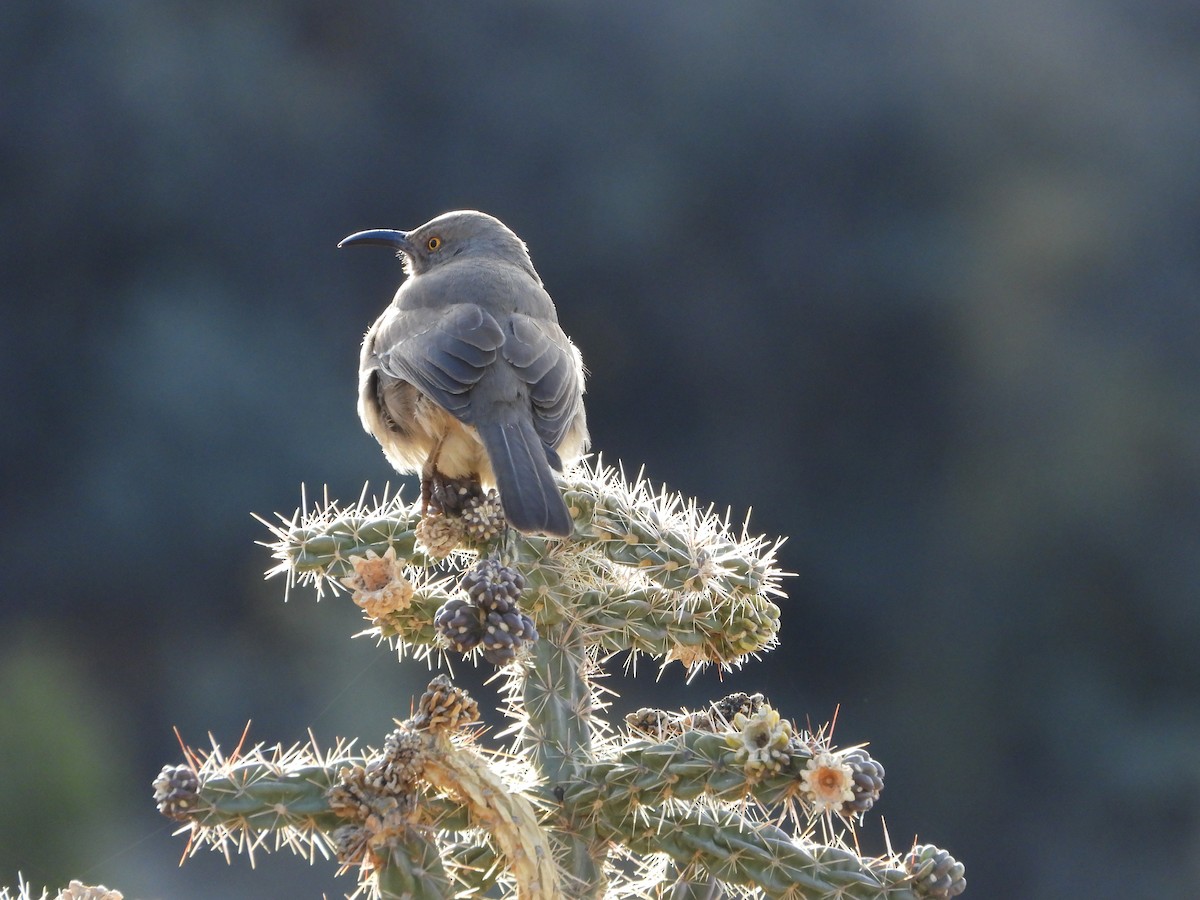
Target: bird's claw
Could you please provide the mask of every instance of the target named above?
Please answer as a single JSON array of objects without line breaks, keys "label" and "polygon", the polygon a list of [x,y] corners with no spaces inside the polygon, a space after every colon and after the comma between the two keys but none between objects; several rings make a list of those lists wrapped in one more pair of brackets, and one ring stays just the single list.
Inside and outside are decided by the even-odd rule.
[{"label": "bird's claw", "polygon": [[435,470],[422,480],[422,515],[430,512],[450,516],[461,517],[467,502],[473,498],[483,497],[482,487],[477,477],[471,476],[451,478]]}]

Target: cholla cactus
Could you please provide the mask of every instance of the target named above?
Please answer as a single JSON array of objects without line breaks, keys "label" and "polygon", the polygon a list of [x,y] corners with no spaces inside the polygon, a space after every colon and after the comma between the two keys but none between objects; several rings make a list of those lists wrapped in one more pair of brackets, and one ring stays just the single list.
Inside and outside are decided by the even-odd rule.
[{"label": "cholla cactus", "polygon": [[159,809],[188,831],[192,853],[207,845],[227,854],[282,849],[333,859],[359,879],[355,896],[398,898],[493,896],[497,890],[529,898],[719,895],[781,897],[906,898],[955,896],[965,888],[961,865],[937,847],[922,845],[904,857],[868,858],[857,853],[852,830],[880,797],[885,770],[861,747],[836,749],[825,733],[800,730],[761,695],[734,694],[694,711],[638,710],[619,731],[604,721],[594,681],[601,660],[617,652],[683,664],[689,675],[710,664],[730,670],[777,644],[781,577],[774,542],[730,529],[728,518],[600,466],[577,468],[562,483],[576,531],[567,541],[522,535],[503,527],[495,498],[479,495],[458,515],[423,518],[397,496],[342,508],[330,502],[272,525],[275,573],[323,593],[349,591],[377,638],[418,657],[469,656],[502,673],[513,747],[484,748],[473,729],[477,706],[443,674],[433,679],[417,708],[377,749],[342,742],[322,753],[313,746],[189,752],[185,765],[164,768],[154,786]]}]

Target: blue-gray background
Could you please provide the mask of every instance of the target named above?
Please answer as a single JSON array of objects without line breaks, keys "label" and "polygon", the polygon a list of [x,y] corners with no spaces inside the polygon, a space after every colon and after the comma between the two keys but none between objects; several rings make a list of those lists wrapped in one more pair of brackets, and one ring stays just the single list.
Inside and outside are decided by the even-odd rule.
[{"label": "blue-gray background", "polygon": [[[283,743],[355,733],[376,744],[428,675],[358,639],[356,612],[260,580],[269,561],[251,512],[295,509],[301,482],[348,500],[390,472],[353,412],[357,343],[401,276],[387,252],[335,252],[340,237],[368,226],[410,227],[456,206],[489,210],[523,236],[592,372],[588,406],[597,449],[685,493],[752,515],[756,530],[788,536],[782,648],[725,679],[614,670],[617,713],[642,703],[697,705],[731,690],[763,690],[793,719],[822,723],[840,706],[837,740],[871,743],[890,774],[879,811],[898,847],[918,834],[966,861],[973,897],[1196,897],[1200,882],[1200,380],[1200,7],[1188,2],[587,3],[45,2],[0,7],[1,501],[0,546],[0,883],[102,881],[135,897],[335,897],[353,885],[287,856],[177,862],[184,843],[152,809],[149,783],[163,763],[181,759],[170,729],[232,749],[249,718],[252,740]],[[866,849],[881,849],[878,814],[863,829]]]}]

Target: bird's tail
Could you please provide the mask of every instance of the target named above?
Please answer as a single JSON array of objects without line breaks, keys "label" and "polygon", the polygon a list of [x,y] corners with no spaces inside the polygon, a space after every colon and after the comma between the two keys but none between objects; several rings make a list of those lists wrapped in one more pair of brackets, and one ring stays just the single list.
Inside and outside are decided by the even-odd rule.
[{"label": "bird's tail", "polygon": [[486,449],[493,469],[502,506],[509,525],[524,533],[539,533],[556,537],[567,537],[573,532],[573,523],[552,472],[546,449],[530,421],[519,420],[490,423],[474,423]]}]

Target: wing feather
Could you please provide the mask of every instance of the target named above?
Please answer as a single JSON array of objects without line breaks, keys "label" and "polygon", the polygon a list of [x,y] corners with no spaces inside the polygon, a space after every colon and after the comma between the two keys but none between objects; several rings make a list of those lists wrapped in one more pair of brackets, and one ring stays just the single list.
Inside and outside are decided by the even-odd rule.
[{"label": "wing feather", "polygon": [[502,357],[512,365],[521,379],[528,387],[532,405],[535,429],[548,450],[559,446],[567,428],[576,415],[582,402],[582,368],[574,347],[556,323],[516,314],[506,324],[506,339],[501,349]]},{"label": "wing feather", "polygon": [[440,309],[419,309],[397,310],[376,336],[375,346],[388,348],[375,354],[376,365],[385,376],[411,383],[445,409],[466,423],[473,421],[469,394],[497,358],[499,349],[504,342],[504,334],[496,320],[480,307],[472,304],[458,304]]}]

